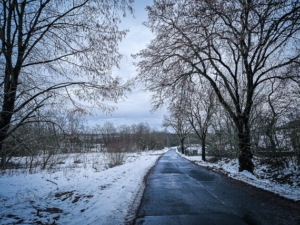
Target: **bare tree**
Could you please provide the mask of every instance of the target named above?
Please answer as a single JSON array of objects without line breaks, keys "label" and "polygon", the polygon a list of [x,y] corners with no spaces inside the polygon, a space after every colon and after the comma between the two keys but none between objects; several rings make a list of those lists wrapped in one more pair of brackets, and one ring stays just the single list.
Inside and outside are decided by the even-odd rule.
[{"label": "bare tree", "polygon": [[[92,0],[55,1],[47,0],[33,0],[29,1],[3,0],[0,4],[0,38],[1,42],[0,57],[0,102],[1,106],[0,117],[0,152],[2,163],[6,162],[2,147],[4,140],[9,136],[20,126],[28,122],[32,122],[41,108],[49,108],[64,111],[90,112],[94,109],[109,111],[113,109],[103,104],[104,100],[116,100],[124,95],[129,89],[128,84],[121,84],[120,79],[112,76],[111,72],[113,67],[118,66],[121,56],[118,52],[118,44],[126,34],[127,30],[119,30],[118,25],[120,21],[120,11],[124,16],[127,11],[132,12],[131,4],[134,0],[106,0],[102,1]],[[83,103],[88,102],[89,108]]]},{"label": "bare tree", "polygon": [[132,126],[132,130],[134,133],[136,146],[138,151],[144,151],[149,149],[149,145],[151,129],[148,123],[144,122],[141,122],[136,125],[134,125]]},{"label": "bare tree", "polygon": [[278,161],[283,161],[281,156],[286,156],[287,152],[291,153],[293,150],[291,143],[289,132],[293,132],[293,126],[290,126],[294,121],[297,125],[297,112],[300,103],[299,96],[295,91],[297,88],[297,84],[293,82],[289,82],[286,80],[269,80],[268,85],[261,91],[259,99],[260,99],[260,103],[253,107],[254,111],[251,123],[253,124],[252,129],[252,138],[255,144],[255,146],[259,154],[274,159],[274,163],[278,157]]},{"label": "bare tree", "polygon": [[214,113],[210,121],[210,134],[207,143],[210,155],[212,155],[215,160],[220,159],[222,157],[237,157],[238,151],[237,152],[238,146],[238,140],[234,123],[232,119],[227,112],[223,107],[217,106],[214,111]]},{"label": "bare tree", "polygon": [[202,160],[205,161],[206,159],[206,140],[208,129],[211,124],[211,120],[217,106],[215,93],[213,92],[212,88],[203,88],[203,83],[200,88],[195,87],[192,89],[192,93],[190,93],[184,108],[184,114],[189,122],[190,122],[191,126],[198,137],[201,141],[202,151]]},{"label": "bare tree", "polygon": [[101,139],[102,137],[102,142],[105,146],[113,140],[115,139],[118,134],[117,135],[117,130],[113,123],[109,121],[108,121],[103,124],[103,125],[100,129]]},{"label": "bare tree", "polygon": [[22,126],[11,135],[5,142],[4,148],[7,152],[6,153],[6,166],[15,161],[12,156],[25,157],[26,161],[24,168],[28,168],[31,173],[34,169],[40,166],[41,169],[45,169],[50,167],[57,162],[57,158],[58,154],[62,152],[62,144],[64,140],[64,136],[60,135],[60,127],[53,122],[57,119],[53,113],[51,113],[53,123],[42,121],[35,123],[26,124]]},{"label": "bare tree", "polygon": [[144,24],[151,29],[156,36],[150,45],[135,56],[142,58],[137,65],[139,70],[138,80],[144,82],[149,90],[154,92],[154,99],[155,107],[163,103],[163,99],[169,92],[168,87],[173,86],[182,79],[196,75],[208,80],[215,92],[220,102],[233,120],[236,127],[239,143],[239,171],[246,170],[253,172],[254,168],[251,158],[250,129],[249,121],[256,92],[270,79],[295,79],[298,74],[288,72],[294,65],[299,64],[300,54],[299,48],[300,18],[300,2],[292,0],[253,1],[249,0],[217,1],[205,0],[201,1],[195,0],[155,0],[153,6],[147,7],[148,15],[148,21]]},{"label": "bare tree", "polygon": [[135,142],[134,139],[134,135],[131,126],[126,125],[122,125],[118,127],[118,132],[120,140],[123,140],[123,143],[125,148],[127,152],[132,152],[136,150]]},{"label": "bare tree", "polygon": [[189,122],[185,116],[182,112],[180,104],[172,103],[174,104],[170,104],[169,108],[169,112],[170,112],[169,116],[164,116],[163,121],[163,126],[166,128],[170,127],[175,131],[180,142],[181,152],[183,154],[185,154],[185,146],[184,144],[186,139],[192,128]]}]

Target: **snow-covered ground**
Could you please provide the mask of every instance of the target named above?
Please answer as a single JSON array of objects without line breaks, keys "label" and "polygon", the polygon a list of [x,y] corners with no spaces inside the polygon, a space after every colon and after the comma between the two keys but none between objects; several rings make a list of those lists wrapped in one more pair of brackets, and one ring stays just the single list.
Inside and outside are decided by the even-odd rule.
[{"label": "snow-covered ground", "polygon": [[[148,171],[155,163],[159,156],[169,149],[165,149],[160,151],[150,151],[146,152],[129,154],[125,164],[111,168],[107,168],[107,161],[104,154],[98,153],[75,154],[71,157],[66,158],[63,163],[49,171],[36,172],[30,175],[27,170],[8,170],[0,174],[0,224],[98,224],[111,224],[115,225],[128,223],[134,219],[135,213],[140,201],[144,188],[144,184],[143,180]],[[245,171],[238,174],[238,164],[237,160],[224,159],[214,163],[203,162],[200,156],[184,156],[179,153],[178,154],[200,165],[223,173],[232,178],[243,181],[255,186],[275,193],[284,197],[298,201],[300,200],[300,181],[299,170],[292,171],[291,169],[283,171],[275,176],[271,173],[266,173],[269,169],[264,165],[256,165],[256,174],[255,176]],[[281,184],[271,180],[280,176],[284,177],[289,176],[289,183]]]},{"label": "snow-covered ground", "polygon": [[125,164],[108,169],[104,154],[98,153],[75,154],[73,157],[68,157],[60,167],[49,171],[44,171],[32,174],[25,171],[7,171],[0,175],[0,224],[79,224],[115,224],[113,225],[124,224],[131,220],[134,215],[134,211],[138,206],[143,192],[144,184],[143,180],[146,174],[155,163],[161,154],[167,151],[167,149],[159,151],[151,151],[133,154],[129,154]]},{"label": "snow-covered ground", "polygon": [[259,188],[269,191],[286,198],[296,201],[300,201],[300,175],[299,166],[291,166],[288,168],[279,170],[273,168],[265,163],[261,162],[261,160],[257,158],[253,160],[255,167],[254,175],[248,172],[249,171],[238,172],[238,159],[232,159],[224,158],[214,163],[203,161],[201,156],[187,156],[180,154],[182,153],[177,152],[180,156],[184,157],[198,165],[208,168],[220,173],[226,174],[227,176],[237,180],[239,180]]}]

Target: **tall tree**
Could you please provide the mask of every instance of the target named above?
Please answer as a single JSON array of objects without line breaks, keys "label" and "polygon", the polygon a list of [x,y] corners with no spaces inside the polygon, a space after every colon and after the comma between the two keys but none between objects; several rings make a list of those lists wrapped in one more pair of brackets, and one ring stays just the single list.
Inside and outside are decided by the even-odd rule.
[{"label": "tall tree", "polygon": [[[40,112],[40,109],[47,106],[52,109],[87,112],[93,109],[112,110],[103,103],[104,100],[116,100],[124,95],[129,89],[128,84],[121,84],[120,79],[112,76],[111,72],[113,67],[117,66],[121,56],[118,52],[118,44],[126,34],[126,30],[119,30],[118,25],[121,21],[120,12],[125,15],[127,11],[132,12],[131,4],[134,0],[102,0],[75,0],[71,1],[65,0],[58,1],[50,0],[33,0],[29,1],[9,0],[1,0],[0,5],[0,38],[1,42],[0,55],[0,150],[2,165],[5,161],[6,153],[2,147],[4,140],[21,125],[34,120],[36,114]],[[83,104],[84,101],[89,103],[90,108]]]},{"label": "tall tree", "polygon": [[148,20],[145,24],[156,36],[149,45],[136,56],[142,58],[137,65],[139,70],[138,80],[144,82],[149,90],[154,92],[155,103],[160,104],[168,93],[168,87],[173,86],[182,79],[196,75],[208,80],[219,100],[234,122],[236,127],[239,143],[239,171],[246,170],[253,172],[254,168],[252,161],[249,120],[256,92],[266,82],[271,79],[293,79],[300,74],[289,73],[290,68],[300,63],[299,39],[300,29],[300,0],[272,0],[268,1],[236,0],[231,1],[219,0],[155,0],[153,6],[147,7],[148,15]]}]

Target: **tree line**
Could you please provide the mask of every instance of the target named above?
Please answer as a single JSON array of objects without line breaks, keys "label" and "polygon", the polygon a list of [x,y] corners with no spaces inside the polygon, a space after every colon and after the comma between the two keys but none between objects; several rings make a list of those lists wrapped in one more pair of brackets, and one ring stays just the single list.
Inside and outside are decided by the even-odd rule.
[{"label": "tree line", "polygon": [[[191,94],[186,87],[184,93],[180,93],[180,96],[171,103],[168,108],[168,114],[164,116],[163,125],[174,130],[179,140],[179,151],[183,154],[190,154],[189,147],[194,146],[201,146],[201,153],[203,162],[207,160],[207,154],[211,160],[217,160],[224,157],[233,158],[238,157],[239,151],[237,132],[235,125],[231,118],[221,106],[212,90],[206,88],[201,92],[195,93],[193,89]],[[250,120],[251,144],[251,151],[256,157],[264,158],[266,163],[269,163],[279,168],[290,167],[296,165],[300,166],[300,128],[299,93],[295,93],[295,89],[291,88],[282,89],[279,81],[276,91],[272,91],[268,94],[261,92],[259,97],[260,101],[253,108],[253,114]],[[287,87],[293,83],[286,83]],[[274,88],[274,85],[269,88]]]},{"label": "tree line", "polygon": [[85,126],[85,121],[82,116],[71,114],[64,116],[58,116],[51,113],[52,120],[51,123],[43,121],[27,124],[21,127],[12,134],[4,143],[6,158],[3,168],[14,168],[25,167],[30,170],[38,166],[43,169],[51,168],[53,163],[59,163],[59,155],[63,156],[74,153],[95,153],[95,152],[108,154],[112,157],[120,157],[128,153],[141,152],[151,150],[159,150],[169,145],[176,144],[176,136],[164,131],[160,131],[150,127],[148,123],[141,123],[130,125],[115,126],[112,122],[107,121],[100,125],[96,125],[92,127]]},{"label": "tree line", "polygon": [[[230,134],[223,141],[236,143],[225,147],[234,148],[239,160],[239,171],[247,170],[254,172],[253,152],[257,146],[274,151],[285,148],[298,152],[298,132],[289,125],[296,124],[299,118],[298,103],[299,96],[300,34],[300,2],[292,0],[273,0],[269,1],[235,0],[231,1],[215,0],[155,0],[153,5],[147,7],[148,19],[144,24],[153,32],[154,38],[148,46],[135,55],[139,60],[137,65],[139,73],[137,80],[144,83],[149,91],[153,92],[153,103],[154,109],[164,104],[168,105],[171,111],[170,118],[166,118],[166,122],[175,118],[179,126],[190,123],[204,144],[208,132],[212,125],[208,126],[209,121],[215,125],[222,135],[224,127]],[[182,128],[179,135],[183,138],[187,131]],[[214,119],[217,113],[221,118]],[[292,132],[287,139],[286,133]]]}]

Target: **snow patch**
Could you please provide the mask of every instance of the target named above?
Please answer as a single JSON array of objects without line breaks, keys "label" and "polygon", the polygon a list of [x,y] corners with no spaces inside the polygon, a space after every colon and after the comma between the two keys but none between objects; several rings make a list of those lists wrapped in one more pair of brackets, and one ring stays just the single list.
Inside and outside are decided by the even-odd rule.
[{"label": "snow patch", "polygon": [[279,175],[277,170],[272,170],[269,166],[261,163],[258,158],[254,159],[254,164],[258,164],[255,168],[254,175],[247,171],[238,172],[238,159],[234,159],[224,158],[214,163],[203,161],[202,160],[201,156],[187,156],[177,152],[180,156],[185,158],[193,162],[198,165],[211,169],[217,172],[220,172],[234,179],[239,180],[261,189],[269,191],[286,198],[296,201],[300,201],[300,174],[299,167],[292,167],[288,168],[281,171]]},{"label": "snow patch", "polygon": [[239,174],[241,174],[248,178],[255,180],[257,180],[257,179],[253,174],[246,170],[244,170]]},{"label": "snow patch", "polygon": [[[53,171],[43,171],[35,174],[21,173],[12,173],[8,171],[0,176],[0,220],[0,224],[4,225],[9,224],[84,224],[124,224],[127,215],[135,208],[132,207],[138,207],[144,186],[144,177],[160,156],[168,150],[166,149],[159,151],[151,151],[139,153],[133,153],[128,155],[126,163],[122,165],[107,169],[101,153],[88,153],[75,156],[83,158],[74,164],[72,160],[68,160],[58,168]],[[135,205],[133,201],[139,202]]]}]

